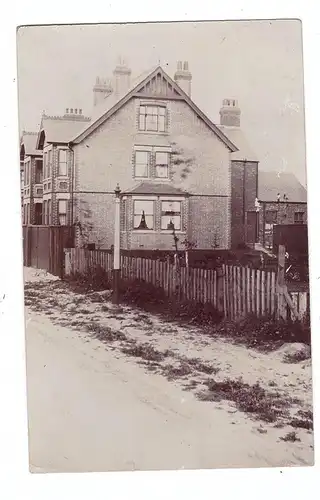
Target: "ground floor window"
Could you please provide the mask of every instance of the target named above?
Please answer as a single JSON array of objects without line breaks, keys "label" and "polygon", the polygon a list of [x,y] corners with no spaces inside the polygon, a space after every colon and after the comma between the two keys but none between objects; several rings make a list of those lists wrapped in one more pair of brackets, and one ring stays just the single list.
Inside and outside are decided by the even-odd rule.
[{"label": "ground floor window", "polygon": [[67,200],[59,200],[58,203],[58,216],[59,224],[62,225],[66,225],[67,223]]},{"label": "ground floor window", "polygon": [[297,224],[303,224],[304,222],[304,212],[295,212],[294,215],[294,223]]},{"label": "ground floor window", "polygon": [[36,225],[41,225],[42,223],[42,203],[36,203],[34,206],[35,210],[34,221]]},{"label": "ground floor window", "polygon": [[140,200],[134,200],[134,222],[133,220],[134,229],[139,230],[154,230],[154,200]]}]

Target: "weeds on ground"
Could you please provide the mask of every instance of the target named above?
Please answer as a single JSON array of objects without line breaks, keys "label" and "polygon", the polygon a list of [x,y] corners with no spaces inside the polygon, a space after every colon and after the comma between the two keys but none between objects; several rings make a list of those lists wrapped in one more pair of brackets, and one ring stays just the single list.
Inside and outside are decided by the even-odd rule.
[{"label": "weeds on ground", "polygon": [[293,363],[298,363],[305,360],[310,359],[311,355],[309,351],[308,353],[306,350],[301,349],[301,350],[291,354],[289,353],[285,355],[283,361],[286,363],[295,364]]},{"label": "weeds on ground", "polygon": [[153,348],[152,346],[146,343],[140,344],[136,344],[129,347],[124,347],[121,349],[123,353],[135,357],[139,357],[145,360],[150,361],[154,361],[158,362],[163,360],[172,353],[168,350],[162,352]]},{"label": "weeds on ground", "polygon": [[178,366],[176,366],[169,364],[161,367],[163,374],[167,377],[169,381],[184,377],[191,374],[193,370],[192,369],[189,364],[183,362]]},{"label": "weeds on ground", "polygon": [[284,436],[279,438],[283,441],[288,442],[294,442],[301,441],[299,437],[298,437],[296,432],[293,431],[288,433]]},{"label": "weeds on ground", "polygon": [[283,398],[279,393],[268,392],[257,383],[253,385],[249,385],[240,378],[235,380],[229,379],[219,382],[210,379],[206,383],[208,390],[198,393],[199,399],[205,401],[220,401],[225,400],[233,402],[239,410],[269,423],[275,422],[280,418],[289,416],[288,410],[292,403],[299,402],[298,400],[292,400]]}]

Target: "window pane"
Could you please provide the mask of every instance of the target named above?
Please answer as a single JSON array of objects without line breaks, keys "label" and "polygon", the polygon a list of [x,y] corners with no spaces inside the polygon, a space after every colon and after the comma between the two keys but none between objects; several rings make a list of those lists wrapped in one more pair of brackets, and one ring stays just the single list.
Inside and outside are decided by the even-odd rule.
[{"label": "window pane", "polygon": [[141,130],[145,130],[145,115],[140,115],[139,120],[139,129]]},{"label": "window pane", "polygon": [[154,206],[154,202],[151,200],[135,200],[134,203],[134,213],[135,215],[139,215],[143,213],[141,212],[144,211],[146,215],[153,215],[154,211],[153,210]]},{"label": "window pane", "polygon": [[145,113],[145,106],[140,106],[140,114],[144,115]]},{"label": "window pane", "polygon": [[135,157],[136,161],[135,162],[135,176],[138,177],[148,177],[149,152],[139,151],[137,151]]},{"label": "window pane", "polygon": [[181,217],[180,215],[176,215],[170,216],[165,215],[161,217],[161,229],[164,230],[170,229],[169,225],[171,221],[173,223],[176,230],[180,230],[181,228]]},{"label": "window pane", "polygon": [[59,209],[58,207],[59,214],[66,214],[67,210],[67,201],[65,200],[59,200]]},{"label": "window pane", "polygon": [[157,108],[159,109],[159,115],[163,115],[164,117],[165,113],[165,109],[166,108],[162,107]]},{"label": "window pane", "polygon": [[181,213],[181,202],[179,201],[163,201],[162,204],[162,213],[169,212]]},{"label": "window pane", "polygon": [[167,165],[168,163],[168,153],[166,152],[156,152],[156,165]]},{"label": "window pane", "polygon": [[59,214],[59,224],[62,225],[66,225],[66,215],[61,214],[60,216]]},{"label": "window pane", "polygon": [[165,130],[165,117],[163,116],[159,116],[159,132],[164,132]]},{"label": "window pane", "polygon": [[59,162],[62,163],[66,162],[67,160],[67,151],[65,150],[59,150]]},{"label": "window pane", "polygon": [[142,214],[140,215],[135,215],[134,218],[134,229],[149,230],[153,229],[153,225],[154,217],[151,215],[145,215],[144,218]]},{"label": "window pane", "polygon": [[163,178],[168,178],[168,167],[165,165],[157,165],[156,168],[156,177]]},{"label": "window pane", "polygon": [[156,116],[151,115],[147,115],[146,118],[146,130],[155,131],[157,131],[158,122],[157,118],[157,114]]}]

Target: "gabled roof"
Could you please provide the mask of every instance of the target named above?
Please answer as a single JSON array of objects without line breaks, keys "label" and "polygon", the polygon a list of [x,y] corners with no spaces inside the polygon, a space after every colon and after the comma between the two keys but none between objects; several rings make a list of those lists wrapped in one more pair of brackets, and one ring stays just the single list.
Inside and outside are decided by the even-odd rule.
[{"label": "gabled roof", "polygon": [[24,147],[24,155],[27,156],[35,156],[42,155],[42,151],[37,150],[36,146],[37,144],[37,132],[31,132],[23,131],[22,134],[20,142],[20,151],[22,147],[23,149]]},{"label": "gabled roof", "polygon": [[231,160],[236,161],[250,161],[257,162],[258,159],[255,153],[250,146],[243,132],[240,127],[234,126],[227,126],[219,125],[220,130],[228,137],[233,144],[235,144],[238,149],[238,151],[233,152],[231,155]]},{"label": "gabled roof", "polygon": [[167,74],[160,66],[158,66],[147,75],[143,74],[136,80],[128,91],[124,95],[117,97],[114,93],[108,96],[96,116],[92,119],[91,123],[86,126],[80,134],[76,135],[71,142],[78,144],[93,132],[123,106],[149,82],[158,75],[163,78],[169,83],[177,97],[179,97],[185,101],[193,110],[207,125],[224,144],[233,152],[238,149],[232,142],[196,105],[191,99]]},{"label": "gabled roof", "polygon": [[161,183],[143,182],[132,189],[127,190],[123,192],[123,194],[142,195],[169,195],[186,196],[188,193],[167,183]]},{"label": "gabled roof", "polygon": [[258,196],[261,201],[277,201],[277,196],[279,192],[282,201],[284,193],[288,198],[288,202],[307,202],[307,191],[292,173],[286,172],[279,173],[263,171],[259,170],[258,179]]},{"label": "gabled roof", "polygon": [[37,139],[37,147],[39,147],[41,137],[41,133],[45,133],[45,141],[48,143],[59,143],[66,144],[70,142],[75,135],[84,127],[84,123],[88,123],[88,119],[84,118],[83,120],[77,119],[78,120],[64,118],[66,117],[48,116],[44,115],[42,118],[41,128]]}]

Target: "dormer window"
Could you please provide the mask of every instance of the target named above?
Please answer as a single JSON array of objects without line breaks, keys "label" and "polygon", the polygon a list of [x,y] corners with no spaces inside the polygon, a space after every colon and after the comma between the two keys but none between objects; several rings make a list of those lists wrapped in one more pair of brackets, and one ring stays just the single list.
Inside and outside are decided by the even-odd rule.
[{"label": "dormer window", "polygon": [[144,131],[161,132],[165,132],[166,127],[165,126],[166,106],[151,106],[141,105],[139,113],[139,130]]}]

